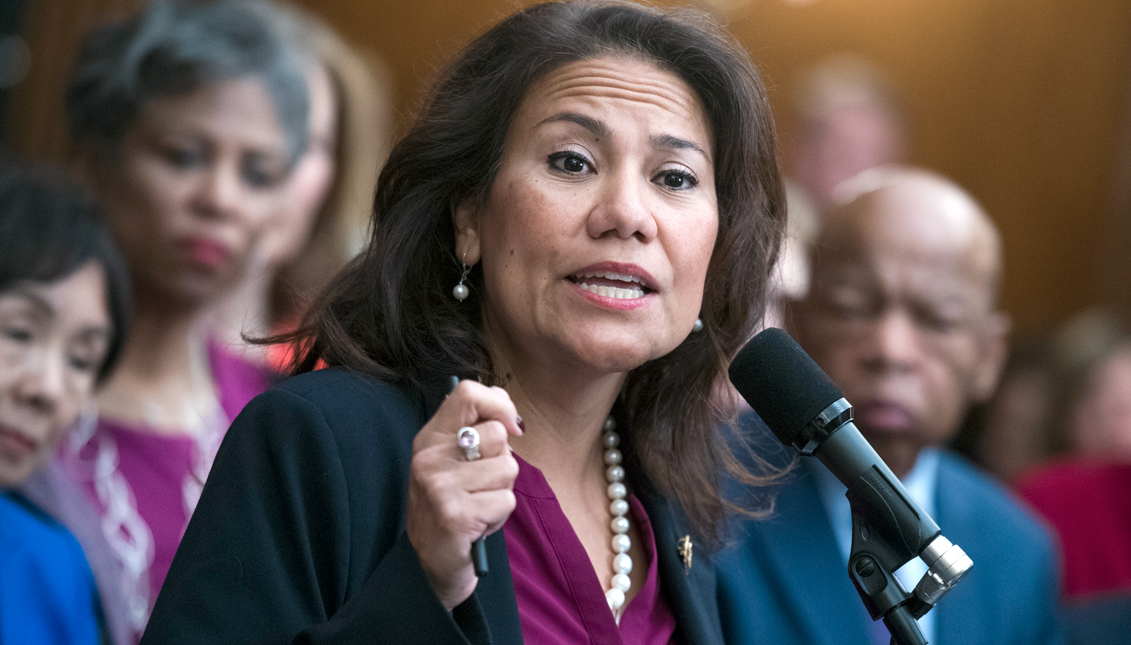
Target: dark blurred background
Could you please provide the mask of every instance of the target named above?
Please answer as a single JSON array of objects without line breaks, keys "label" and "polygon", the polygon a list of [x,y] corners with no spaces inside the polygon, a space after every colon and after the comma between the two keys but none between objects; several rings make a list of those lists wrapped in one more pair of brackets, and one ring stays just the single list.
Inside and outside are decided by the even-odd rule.
[{"label": "dark blurred background", "polygon": [[[866,58],[885,71],[904,96],[910,117],[910,160],[953,177],[984,203],[1004,233],[1006,257],[1004,300],[1019,340],[1044,335],[1085,307],[1101,305],[1127,316],[1131,311],[1131,111],[1131,2],[1120,0],[704,0],[700,2],[722,18],[764,71],[781,133],[791,132],[790,93],[800,71],[832,53],[849,52]],[[523,3],[512,0],[304,0],[298,3],[320,14],[356,46],[382,59],[389,68],[401,124],[410,118],[419,92],[437,65],[473,35]],[[0,33],[21,33],[31,57],[26,75],[11,88],[0,88],[0,107],[5,144],[31,159],[66,160],[61,92],[79,34],[109,14],[120,14],[141,4],[135,0],[3,0],[0,4]]]}]

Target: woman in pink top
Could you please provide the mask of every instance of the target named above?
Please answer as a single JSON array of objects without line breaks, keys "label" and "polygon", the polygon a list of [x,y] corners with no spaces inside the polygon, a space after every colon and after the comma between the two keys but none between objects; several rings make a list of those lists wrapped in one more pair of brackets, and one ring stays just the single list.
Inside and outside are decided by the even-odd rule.
[{"label": "woman in pink top", "polygon": [[80,169],[96,195],[127,262],[137,296],[130,336],[117,369],[100,392],[98,421],[72,440],[64,458],[68,470],[85,488],[103,516],[102,528],[125,569],[126,593],[135,630],[141,632],[210,469],[215,452],[230,423],[249,400],[269,386],[268,373],[231,355],[204,333],[208,310],[245,274],[251,250],[266,220],[281,207],[282,185],[307,143],[308,100],[301,53],[245,1],[224,0],[206,3],[156,1],[128,19],[94,30],[84,41],[67,89],[67,114]]},{"label": "woman in pink top", "polygon": [[711,547],[717,543],[724,509],[720,480],[734,460],[721,427],[731,413],[719,398],[729,361],[761,320],[767,281],[785,216],[765,92],[747,56],[702,13],[662,11],[622,2],[545,3],[519,11],[478,38],[441,74],[410,132],[395,147],[378,180],[371,244],[314,307],[300,345],[296,376],[255,399],[232,426],[158,601],[144,643],[212,642],[564,643],[721,645]]}]

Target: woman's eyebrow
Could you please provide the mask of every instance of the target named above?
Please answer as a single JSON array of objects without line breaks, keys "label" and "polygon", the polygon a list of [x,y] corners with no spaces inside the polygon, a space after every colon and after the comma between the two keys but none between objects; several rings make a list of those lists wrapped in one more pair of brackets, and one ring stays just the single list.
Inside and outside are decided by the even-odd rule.
[{"label": "woman's eyebrow", "polygon": [[18,286],[10,291],[7,295],[20,298],[26,300],[43,315],[53,315],[55,311],[55,307],[47,300],[38,294],[24,287]]},{"label": "woman's eyebrow", "polygon": [[709,163],[711,160],[710,156],[698,145],[692,141],[670,135],[665,134],[663,135],[653,135],[650,139],[652,145],[657,148],[673,150],[690,150],[700,153]]},{"label": "woman's eyebrow", "polygon": [[[550,123],[561,122],[573,123],[582,127],[599,137],[610,138],[613,133],[606,123],[592,117],[572,112],[562,112],[553,115],[539,122],[538,126]],[[653,147],[671,150],[689,150],[700,153],[710,164],[711,156],[695,142],[668,134],[650,136],[650,142]]]},{"label": "woman's eyebrow", "polygon": [[553,115],[539,122],[538,126],[550,123],[559,122],[567,122],[576,124],[588,130],[596,136],[610,138],[612,133],[608,125],[602,121],[585,115],[571,112],[562,112]]}]

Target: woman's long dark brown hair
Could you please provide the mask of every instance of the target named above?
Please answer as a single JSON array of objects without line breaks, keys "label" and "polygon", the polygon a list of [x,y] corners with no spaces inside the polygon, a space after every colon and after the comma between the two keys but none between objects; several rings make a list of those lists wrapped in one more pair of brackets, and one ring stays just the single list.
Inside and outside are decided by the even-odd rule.
[{"label": "woman's long dark brown hair", "polygon": [[473,41],[439,76],[410,131],[395,147],[377,182],[371,245],[335,281],[310,312],[302,329],[290,338],[298,344],[293,372],[312,371],[320,360],[434,395],[446,388],[446,374],[497,383],[481,329],[482,272],[474,270],[469,278],[470,298],[460,303],[450,296],[462,270],[456,257],[452,205],[466,199],[484,200],[492,186],[510,122],[531,83],[565,63],[608,55],[626,56],[650,61],[682,78],[695,90],[713,126],[719,229],[708,270],[701,312],[704,331],[691,335],[673,351],[630,372],[617,411],[628,430],[624,439],[633,469],[680,504],[703,539],[715,542],[727,503],[720,491],[720,478],[726,471],[746,481],[758,480],[738,465],[721,430],[732,417],[718,403],[717,390],[726,378],[726,367],[762,318],[768,274],[775,260],[785,218],[784,196],[775,156],[773,127],[763,85],[745,52],[704,14],[690,10],[668,11],[619,2],[546,3],[518,11]]}]

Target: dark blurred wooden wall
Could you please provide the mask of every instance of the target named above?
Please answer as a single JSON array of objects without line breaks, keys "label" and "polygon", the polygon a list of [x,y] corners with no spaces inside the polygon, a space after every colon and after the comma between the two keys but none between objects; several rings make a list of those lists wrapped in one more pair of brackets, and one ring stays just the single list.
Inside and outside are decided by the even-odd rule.
[{"label": "dark blurred wooden wall", "polygon": [[24,35],[31,52],[31,65],[27,77],[13,90],[6,121],[8,127],[7,138],[17,152],[29,159],[63,161],[67,148],[63,101],[64,87],[80,38],[89,28],[113,17],[125,15],[142,4],[144,0],[25,0],[24,17]]},{"label": "dark blurred wooden wall", "polygon": [[[913,115],[913,160],[952,176],[981,200],[1001,227],[1007,253],[1004,300],[1020,336],[1046,331],[1086,305],[1131,303],[1131,176],[1131,114],[1127,101],[1131,83],[1131,0],[850,0],[714,0],[730,7],[725,19],[764,71],[782,131],[791,127],[786,110],[797,71],[831,53],[850,50],[884,67],[905,93]],[[407,120],[423,85],[442,61],[469,38],[524,2],[513,0],[299,0],[327,19],[350,41],[385,58],[392,70],[401,120]],[[61,116],[61,89],[79,33],[103,14],[138,4],[138,0],[28,0],[26,37],[34,53],[31,74],[14,92],[9,137],[20,152],[39,158],[60,158],[65,149]]]},{"label": "dark blurred wooden wall", "polygon": [[796,70],[838,49],[858,52],[885,68],[905,92],[913,118],[913,160],[952,176],[981,200],[1002,230],[1006,255],[1004,305],[1014,318],[1016,332],[1023,336],[1046,331],[1080,309],[1095,304],[1126,305],[1114,285],[1131,283],[1131,263],[1110,261],[1122,256],[1110,243],[1121,229],[1120,247],[1127,250],[1131,234],[1113,220],[1126,220],[1129,212],[1113,212],[1113,193],[1121,180],[1114,172],[1121,130],[1129,125],[1125,104],[1131,84],[1131,2],[1120,0],[818,0],[800,7],[780,0],[759,0],[732,22],[732,29],[762,64],[772,84],[781,129],[790,128],[785,110]]}]

